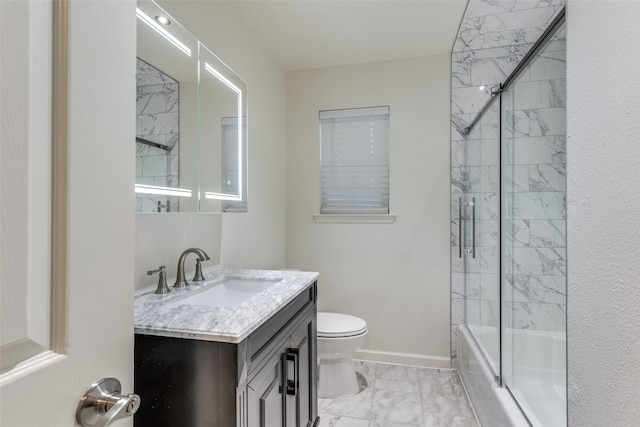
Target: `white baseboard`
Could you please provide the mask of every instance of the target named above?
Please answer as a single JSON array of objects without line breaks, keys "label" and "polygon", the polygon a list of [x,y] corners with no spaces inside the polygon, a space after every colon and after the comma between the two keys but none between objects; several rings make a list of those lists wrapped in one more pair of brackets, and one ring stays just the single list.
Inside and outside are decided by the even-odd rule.
[{"label": "white baseboard", "polygon": [[365,361],[398,364],[423,367],[449,369],[451,368],[451,359],[448,357],[435,356],[419,354],[381,351],[361,349],[353,354],[353,358],[356,359]]}]

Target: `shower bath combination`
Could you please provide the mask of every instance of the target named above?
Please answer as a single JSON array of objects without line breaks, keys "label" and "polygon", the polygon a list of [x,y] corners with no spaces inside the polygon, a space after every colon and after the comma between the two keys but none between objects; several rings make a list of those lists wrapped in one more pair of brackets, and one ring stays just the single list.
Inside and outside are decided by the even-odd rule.
[{"label": "shower bath combination", "polygon": [[525,417],[532,426],[559,427],[567,425],[566,371],[566,61],[564,13],[562,9],[515,69],[501,84],[495,86],[488,101],[477,115],[453,132],[452,150],[452,242],[452,281],[455,293],[462,296],[457,302],[463,319],[456,332],[456,362],[482,425],[512,425],[518,423],[509,413]]}]

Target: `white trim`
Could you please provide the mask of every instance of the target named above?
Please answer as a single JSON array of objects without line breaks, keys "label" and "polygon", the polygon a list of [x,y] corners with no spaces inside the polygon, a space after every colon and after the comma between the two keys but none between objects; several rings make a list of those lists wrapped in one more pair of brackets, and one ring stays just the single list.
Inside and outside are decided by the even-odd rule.
[{"label": "white trim", "polygon": [[16,365],[13,369],[1,375],[0,376],[0,388],[5,386],[37,371],[53,365],[66,359],[68,356],[51,351],[45,351]]},{"label": "white trim", "polygon": [[396,222],[397,216],[396,214],[316,214],[312,216],[315,223],[352,223],[375,224],[392,224]]},{"label": "white trim", "polygon": [[392,352],[372,350],[359,350],[354,353],[353,358],[364,361],[377,362],[398,364],[423,367],[434,368],[451,369],[451,361],[450,357],[428,355],[409,353]]}]

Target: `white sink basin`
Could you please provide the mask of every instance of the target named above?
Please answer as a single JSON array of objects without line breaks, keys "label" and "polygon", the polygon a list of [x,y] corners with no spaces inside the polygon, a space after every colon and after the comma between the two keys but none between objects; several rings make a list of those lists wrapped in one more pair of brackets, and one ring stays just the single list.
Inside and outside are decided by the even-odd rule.
[{"label": "white sink basin", "polygon": [[168,303],[170,305],[193,305],[223,307],[235,307],[256,295],[268,289],[272,286],[281,281],[281,279],[256,279],[234,278],[225,278],[221,281],[185,295],[177,298]]}]

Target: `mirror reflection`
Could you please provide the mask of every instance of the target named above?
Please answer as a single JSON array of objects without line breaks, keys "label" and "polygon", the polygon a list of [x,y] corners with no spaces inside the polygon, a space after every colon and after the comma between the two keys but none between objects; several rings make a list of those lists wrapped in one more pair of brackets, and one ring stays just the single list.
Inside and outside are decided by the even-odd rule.
[{"label": "mirror reflection", "polygon": [[193,212],[246,211],[246,83],[169,14],[152,1],[139,1],[137,11],[137,66],[136,109],[137,119],[136,142],[136,212]]},{"label": "mirror reflection", "polygon": [[[136,77],[136,112],[137,116],[136,137],[136,183],[152,187],[167,188],[179,188],[180,123],[179,118],[180,102],[178,81],[149,64],[138,58]],[[136,201],[137,205],[137,211],[146,212],[179,211],[179,197],[159,194],[138,193]]]}]

